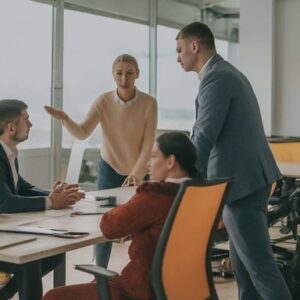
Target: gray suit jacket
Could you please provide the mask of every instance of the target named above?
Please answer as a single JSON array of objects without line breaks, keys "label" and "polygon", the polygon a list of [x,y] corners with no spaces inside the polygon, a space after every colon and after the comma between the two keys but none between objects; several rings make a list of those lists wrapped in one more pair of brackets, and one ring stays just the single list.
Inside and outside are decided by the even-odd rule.
[{"label": "gray suit jacket", "polygon": [[270,149],[265,135],[259,108],[255,94],[247,78],[231,64],[223,60],[221,56],[215,55],[208,64],[199,87],[199,92],[196,101],[196,121],[193,128],[192,140],[197,149],[198,158],[197,167],[203,176],[209,178],[233,176],[237,178],[228,195],[228,202],[242,198],[263,187],[279,179],[281,176]]}]

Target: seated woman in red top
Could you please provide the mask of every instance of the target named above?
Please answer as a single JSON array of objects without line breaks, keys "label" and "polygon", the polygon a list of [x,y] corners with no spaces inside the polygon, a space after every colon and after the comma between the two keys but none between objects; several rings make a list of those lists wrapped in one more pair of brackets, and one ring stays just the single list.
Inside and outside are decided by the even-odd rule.
[{"label": "seated woman in red top", "polygon": [[[125,204],[115,208],[102,216],[100,227],[105,237],[109,239],[121,238],[131,235],[132,242],[128,249],[130,261],[120,274],[109,281],[109,286],[111,294],[113,300],[133,299],[146,300],[154,299],[151,287],[150,271],[155,248],[163,225],[181,182],[196,175],[196,154],[194,146],[186,135],[178,132],[170,132],[162,135],[157,138],[152,151],[151,159],[149,163],[149,169],[153,182],[147,182],[138,187],[134,196]],[[93,300],[99,299],[97,293],[96,282],[84,284],[61,287],[51,290],[44,296],[43,300],[82,300],[86,299]]]}]

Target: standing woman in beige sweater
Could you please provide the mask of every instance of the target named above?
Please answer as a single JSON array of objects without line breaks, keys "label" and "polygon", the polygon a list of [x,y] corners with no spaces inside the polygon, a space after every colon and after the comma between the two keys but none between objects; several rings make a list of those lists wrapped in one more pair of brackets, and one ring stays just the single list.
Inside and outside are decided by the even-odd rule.
[{"label": "standing woman in beige sweater", "polygon": [[[119,56],[114,60],[112,68],[113,77],[117,86],[116,90],[110,91],[101,95],[94,101],[82,123],[78,123],[71,119],[64,111],[53,108],[54,107],[45,106],[46,111],[53,117],[59,120],[75,138],[82,140],[90,136],[99,123],[102,132],[101,149],[101,159],[99,164],[97,185],[98,183],[98,189],[105,189],[130,185],[137,185],[141,183],[146,173],[147,163],[150,158],[152,148],[154,141],[157,122],[157,103],[155,99],[149,95],[138,90],[135,86],[135,81],[139,75],[139,70],[137,61],[132,55],[124,54]],[[96,264],[107,268],[111,250],[111,242],[96,245]]]}]

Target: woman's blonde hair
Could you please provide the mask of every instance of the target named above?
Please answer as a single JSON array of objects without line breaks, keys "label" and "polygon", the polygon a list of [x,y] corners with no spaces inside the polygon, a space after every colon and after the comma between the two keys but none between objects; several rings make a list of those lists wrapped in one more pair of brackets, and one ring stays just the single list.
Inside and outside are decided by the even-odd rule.
[{"label": "woman's blonde hair", "polygon": [[131,64],[136,68],[137,72],[139,72],[139,69],[137,60],[132,56],[128,54],[121,54],[123,55],[119,55],[114,61],[112,67],[113,72],[117,63],[123,62]]}]

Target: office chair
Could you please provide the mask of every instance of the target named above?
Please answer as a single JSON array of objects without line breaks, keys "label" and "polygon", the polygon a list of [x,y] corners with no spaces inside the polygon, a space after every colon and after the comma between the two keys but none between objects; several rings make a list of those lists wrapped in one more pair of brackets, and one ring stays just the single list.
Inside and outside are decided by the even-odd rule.
[{"label": "office chair", "polygon": [[227,191],[232,182],[232,179],[222,179],[213,181],[189,181],[183,184],[170,211],[162,231],[154,256],[152,272],[152,279],[155,295],[157,300],[208,299],[218,299],[213,283],[211,270],[210,257],[213,238],[218,226]]},{"label": "office chair", "polygon": [[[272,247],[275,259],[290,290],[293,299],[300,299],[300,236],[298,232],[298,228],[300,223],[300,181],[296,179],[294,187],[290,189],[288,194],[278,194],[272,197],[277,201],[272,205],[272,209],[268,211],[268,224],[271,226],[279,222],[282,218],[286,218],[285,226],[281,227],[279,231],[284,235],[282,237],[271,240]],[[292,239],[295,241],[295,249],[286,248],[284,244],[277,244]],[[292,235],[288,235],[291,231]]]},{"label": "office chair", "polygon": [[[232,178],[227,178],[210,181],[190,180],[182,183],[171,208],[161,233],[154,256],[152,268],[152,283],[156,300],[183,300],[197,299],[202,300],[209,299],[216,300],[218,299],[213,282],[210,261],[210,255],[213,237],[217,229],[218,223],[228,190],[233,180]],[[96,277],[99,294],[102,300],[110,300],[107,280],[117,274],[97,266],[78,265],[74,268],[93,274]]]},{"label": "office chair", "polygon": [[[300,137],[278,136],[269,136],[268,140],[270,147],[276,161],[279,162],[300,163]],[[296,188],[295,178],[284,178],[278,182],[278,186],[274,196],[270,198],[269,204],[273,205],[275,207],[281,205],[288,207],[288,204],[284,203],[291,194]],[[288,233],[288,226],[283,226],[281,230],[282,233]],[[290,215],[286,215],[287,222],[290,223]]]}]

